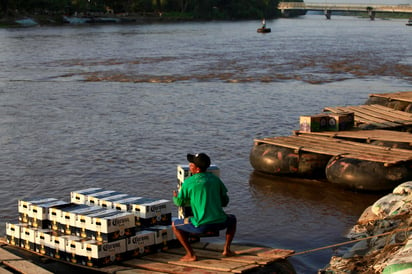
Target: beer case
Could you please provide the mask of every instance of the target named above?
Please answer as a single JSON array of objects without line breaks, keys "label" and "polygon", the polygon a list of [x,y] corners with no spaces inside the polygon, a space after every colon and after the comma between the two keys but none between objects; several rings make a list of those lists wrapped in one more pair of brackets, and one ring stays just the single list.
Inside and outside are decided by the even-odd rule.
[{"label": "beer case", "polygon": [[32,227],[45,229],[50,227],[49,213],[50,209],[57,206],[66,205],[69,203],[61,200],[56,200],[56,201],[41,203],[32,203],[29,205],[28,222],[29,226],[33,226]]},{"label": "beer case", "polygon": [[25,227],[21,227],[20,243],[20,247],[28,250],[35,251],[35,229],[31,227],[27,226]]},{"label": "beer case", "polygon": [[137,201],[142,199],[142,197],[129,197],[125,198],[113,201],[113,209],[115,209],[121,211],[128,211],[130,212],[132,208],[132,205],[137,202]]},{"label": "beer case", "polygon": [[95,214],[101,212],[105,212],[105,209],[97,206],[79,205],[73,207],[65,208],[57,214],[58,218],[56,224],[58,231],[63,234],[70,235],[75,235],[78,230],[77,223],[78,216],[90,214]]},{"label": "beer case", "polygon": [[104,198],[117,195],[124,194],[119,192],[111,190],[103,190],[103,191],[95,193],[88,195],[86,203],[87,205],[96,206],[100,205],[100,202],[105,199]]},{"label": "beer case", "polygon": [[169,226],[154,226],[146,229],[155,233],[154,237],[155,241],[156,248],[160,250],[166,250],[170,247],[172,247],[176,245],[176,239],[171,225]]},{"label": "beer case", "polygon": [[37,197],[35,198],[29,198],[26,200],[19,200],[18,203],[18,207],[19,221],[23,223],[28,223],[29,221],[29,206],[34,203],[35,204],[47,203],[56,201],[59,199],[53,198]]},{"label": "beer case", "polygon": [[104,190],[101,188],[86,188],[88,189],[83,189],[75,191],[73,191],[70,193],[71,201],[72,203],[81,204],[86,204],[88,196],[93,194],[94,193],[100,192]]},{"label": "beer case", "polygon": [[[117,241],[109,242],[105,243],[94,240],[83,241],[74,243],[75,248],[75,252],[71,257],[71,261],[77,263],[91,267],[99,267],[109,265],[116,262],[120,261],[126,258],[126,249],[127,251],[126,243],[126,239],[122,239]],[[73,257],[75,257],[75,261],[73,261]],[[74,247],[70,246],[71,250]]]},{"label": "beer case", "polygon": [[6,223],[6,240],[8,244],[16,246],[20,246],[22,228],[28,226],[28,224],[22,223]]},{"label": "beer case", "polygon": [[104,198],[99,201],[99,206],[104,207],[102,208],[114,209],[114,202],[124,199],[130,198],[133,197],[127,194],[116,194]]},{"label": "beer case", "polygon": [[159,225],[170,225],[172,216],[171,211],[171,200],[160,200],[147,198],[143,198],[136,201],[132,206],[131,211],[136,217],[136,226],[137,226],[143,229],[150,226]]},{"label": "beer case", "polygon": [[129,212],[120,212],[116,210],[106,210],[101,212],[100,212],[83,216],[85,221],[85,222],[81,224],[83,227],[78,225],[77,227],[81,229],[84,228],[87,237],[101,241],[109,242],[120,239],[125,238],[132,235],[136,232],[135,219],[134,215]]},{"label": "beer case", "polygon": [[137,233],[133,236],[129,237],[126,239],[127,249],[127,256],[128,258],[133,257],[137,257],[145,255],[153,252],[156,251],[155,247],[155,233],[154,231],[142,230],[144,231],[135,232]]},{"label": "beer case", "polygon": [[[184,165],[182,164],[177,166],[177,175],[178,183],[180,183],[180,184],[184,182],[184,180],[192,175],[191,171],[190,173],[189,165]],[[220,170],[216,165],[212,164],[207,170],[207,172],[210,172],[214,174],[219,177],[220,177]],[[180,187],[180,185],[178,185],[178,190]]]}]

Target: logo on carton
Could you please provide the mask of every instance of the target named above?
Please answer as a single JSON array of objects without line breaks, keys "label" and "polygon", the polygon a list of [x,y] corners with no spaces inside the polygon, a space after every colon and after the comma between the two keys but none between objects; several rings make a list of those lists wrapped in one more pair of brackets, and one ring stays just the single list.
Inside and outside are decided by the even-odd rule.
[{"label": "logo on carton", "polygon": [[144,236],[142,237],[135,237],[131,239],[132,243],[135,244],[144,244],[144,241],[149,240],[149,236]]},{"label": "logo on carton", "polygon": [[109,251],[119,248],[121,248],[121,246],[120,242],[116,242],[114,243],[108,243],[104,244],[102,248],[104,252],[105,251]]},{"label": "logo on carton", "polygon": [[125,218],[113,219],[112,223],[114,227],[115,226],[120,226],[125,225],[125,224],[130,222],[129,218],[127,217]]},{"label": "logo on carton", "polygon": [[163,209],[166,209],[167,206],[164,204],[162,205],[157,205],[151,206],[151,212],[155,212],[160,211]]}]

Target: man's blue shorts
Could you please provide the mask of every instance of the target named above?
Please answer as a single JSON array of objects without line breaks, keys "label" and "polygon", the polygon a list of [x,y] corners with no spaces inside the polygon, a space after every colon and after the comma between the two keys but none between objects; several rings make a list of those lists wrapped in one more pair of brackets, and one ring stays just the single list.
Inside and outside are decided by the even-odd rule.
[{"label": "man's blue shorts", "polygon": [[235,224],[237,220],[235,216],[231,214],[227,214],[227,219],[226,221],[222,223],[208,224],[201,225],[197,227],[196,227],[191,223],[190,218],[180,219],[176,219],[174,222],[176,229],[190,233],[195,234],[202,234],[206,232],[226,229],[229,225],[234,224]]}]

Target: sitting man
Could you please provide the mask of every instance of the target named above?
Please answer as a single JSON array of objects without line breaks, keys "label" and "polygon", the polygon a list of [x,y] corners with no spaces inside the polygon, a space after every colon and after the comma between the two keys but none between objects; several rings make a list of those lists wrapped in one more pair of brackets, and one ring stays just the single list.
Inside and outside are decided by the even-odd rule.
[{"label": "sitting man", "polygon": [[183,206],[189,202],[194,216],[188,218],[175,220],[172,227],[176,237],[185,249],[186,254],[180,261],[196,261],[197,257],[189,243],[189,238],[190,234],[201,234],[210,231],[214,231],[221,230],[226,228],[226,239],[223,251],[223,256],[231,256],[235,254],[230,250],[230,246],[235,234],[237,221],[234,215],[227,214],[223,211],[223,207],[227,206],[229,199],[227,195],[227,189],[219,177],[207,171],[211,162],[209,156],[203,153],[194,155],[190,154],[186,155],[189,162],[189,169],[192,175],[184,181],[179,192],[173,191],[173,200],[176,206]]}]

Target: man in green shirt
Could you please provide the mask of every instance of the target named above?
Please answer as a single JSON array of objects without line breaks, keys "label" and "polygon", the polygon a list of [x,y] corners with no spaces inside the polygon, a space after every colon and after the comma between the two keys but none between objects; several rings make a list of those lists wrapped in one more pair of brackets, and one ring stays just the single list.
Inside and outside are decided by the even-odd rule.
[{"label": "man in green shirt", "polygon": [[173,191],[173,201],[176,206],[182,206],[190,204],[194,216],[183,219],[178,219],[173,222],[173,230],[177,238],[186,251],[186,255],[180,259],[183,261],[196,261],[197,258],[189,242],[189,238],[190,234],[201,234],[207,232],[226,229],[226,239],[223,252],[223,256],[231,256],[235,254],[230,250],[230,246],[236,231],[236,218],[234,215],[226,214],[222,208],[228,205],[229,199],[227,193],[227,189],[218,176],[206,171],[211,163],[209,156],[203,153],[194,155],[190,154],[186,155],[189,162],[189,169],[192,175],[184,181],[179,192]]}]

